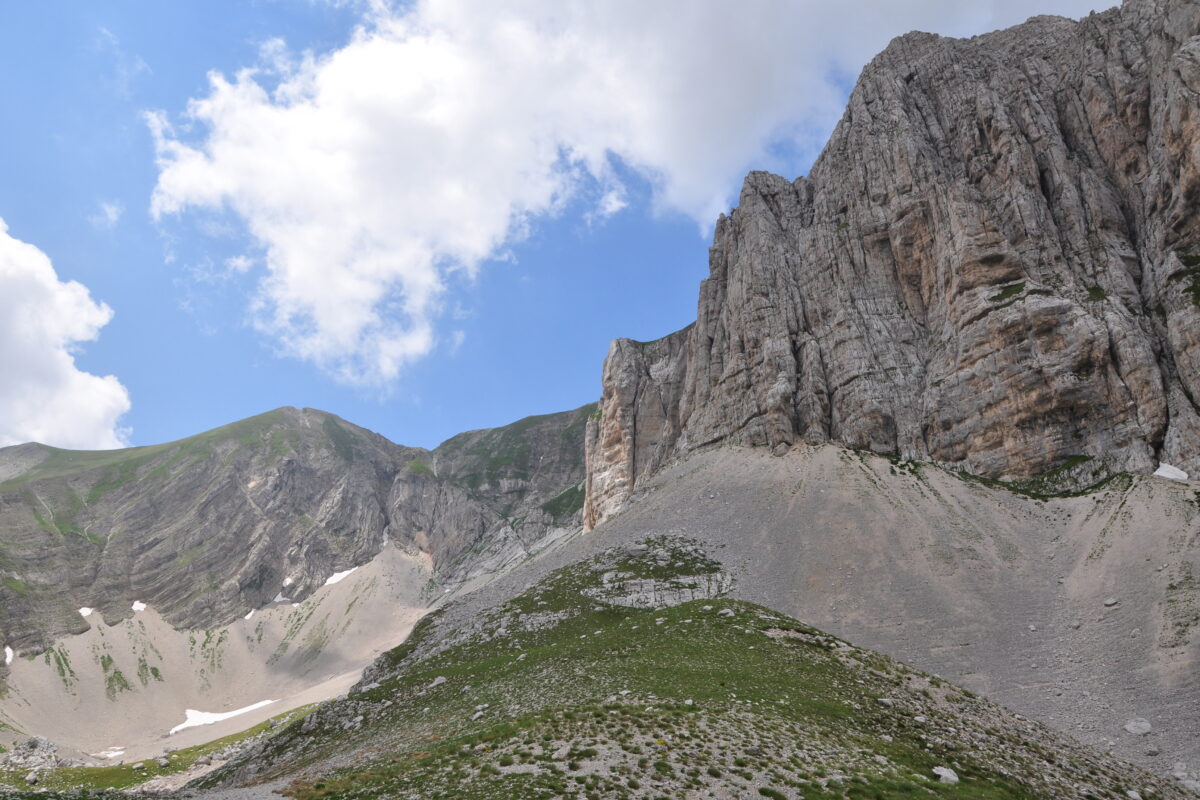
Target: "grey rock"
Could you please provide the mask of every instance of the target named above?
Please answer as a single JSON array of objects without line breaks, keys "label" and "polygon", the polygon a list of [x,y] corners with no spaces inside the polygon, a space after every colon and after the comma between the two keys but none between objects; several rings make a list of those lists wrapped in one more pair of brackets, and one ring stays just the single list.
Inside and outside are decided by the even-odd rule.
[{"label": "grey rock", "polygon": [[951,784],[955,784],[959,782],[959,777],[953,769],[943,766],[938,766],[933,768],[933,773],[937,776],[940,783]]},{"label": "grey rock", "polygon": [[1152,729],[1152,725],[1148,720],[1139,717],[1130,719],[1125,722],[1123,726],[1124,730],[1135,735],[1147,735]]}]

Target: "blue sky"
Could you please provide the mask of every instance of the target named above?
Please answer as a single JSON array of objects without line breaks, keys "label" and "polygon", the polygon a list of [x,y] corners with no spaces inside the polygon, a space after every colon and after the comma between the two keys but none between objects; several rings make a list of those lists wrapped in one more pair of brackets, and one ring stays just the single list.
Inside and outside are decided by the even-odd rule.
[{"label": "blue sky", "polygon": [[715,213],[730,206],[749,167],[803,175],[837,119],[854,74],[892,36],[914,27],[964,35],[1019,21],[1035,10],[1086,13],[1080,2],[956,3],[747,4],[735,19],[730,4],[582,4],[525,2],[510,10],[450,0],[407,6],[291,0],[80,3],[50,0],[0,9],[0,102],[8,112],[0,137],[0,217],[8,227],[0,252],[0,326],[9,331],[0,359],[11,379],[0,393],[0,444],[33,439],[74,446],[146,444],[177,438],[285,404],[326,409],[405,444],[433,446],[456,432],[582,405],[599,395],[601,362],[612,337],[656,338],[691,322]]}]

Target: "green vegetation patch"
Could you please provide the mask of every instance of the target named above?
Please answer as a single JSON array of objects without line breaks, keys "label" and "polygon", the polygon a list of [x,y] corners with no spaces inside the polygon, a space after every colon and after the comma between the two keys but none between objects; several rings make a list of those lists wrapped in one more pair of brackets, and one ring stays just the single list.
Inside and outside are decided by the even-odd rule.
[{"label": "green vegetation patch", "polygon": [[1082,496],[1093,493],[1116,482],[1131,480],[1125,473],[1109,473],[1103,464],[1086,455],[1075,455],[1069,457],[1061,464],[1047,471],[1028,478],[1011,481],[1004,481],[977,475],[964,471],[951,472],[962,480],[1005,490],[1039,500],[1054,498]]},{"label": "green vegetation patch", "polygon": [[998,293],[989,298],[989,302],[996,303],[1003,303],[1006,301],[1013,301],[1026,289],[1026,282],[1020,282],[1002,288]]},{"label": "green vegetation patch", "polygon": [[1168,277],[1168,282],[1186,281],[1185,293],[1189,296],[1194,306],[1200,309],[1200,255],[1194,255],[1187,245],[1176,250],[1176,256],[1184,268]]},{"label": "green vegetation patch", "polygon": [[573,515],[583,507],[585,498],[585,491],[582,485],[570,487],[552,499],[541,505],[542,509],[556,519],[560,519]]},{"label": "green vegetation patch", "polygon": [[337,455],[347,462],[353,462],[355,457],[355,438],[353,434],[340,425],[334,417],[326,416],[322,424],[324,431]]},{"label": "green vegetation patch", "polygon": [[407,468],[408,474],[433,476],[434,472],[423,460],[414,458],[408,463]]}]

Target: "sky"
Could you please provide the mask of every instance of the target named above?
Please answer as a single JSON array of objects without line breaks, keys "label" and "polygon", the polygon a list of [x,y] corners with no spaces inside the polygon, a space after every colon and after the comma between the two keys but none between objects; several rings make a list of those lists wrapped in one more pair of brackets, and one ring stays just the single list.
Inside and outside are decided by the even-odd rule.
[{"label": "sky", "polygon": [[42,1],[0,5],[0,109],[0,436],[0,446],[33,440],[82,450],[166,442],[284,405],[325,409],[406,445],[432,447],[458,432],[579,406],[599,398],[602,360],[613,338],[655,339],[692,322],[715,219],[733,206],[746,171],[763,168],[792,178],[806,173],[836,123],[859,70],[895,36],[914,29],[959,36],[977,35],[1046,12],[1079,18],[1094,7],[1093,0],[748,0],[736,4],[711,0],[519,0],[502,4],[478,0],[173,0]]}]

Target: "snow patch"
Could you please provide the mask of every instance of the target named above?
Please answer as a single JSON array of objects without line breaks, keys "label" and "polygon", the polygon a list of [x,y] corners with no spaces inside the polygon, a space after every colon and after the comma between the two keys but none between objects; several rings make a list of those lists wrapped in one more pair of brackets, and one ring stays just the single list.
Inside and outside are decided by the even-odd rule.
[{"label": "snow patch", "polygon": [[87,607],[82,607],[78,609],[78,613],[85,618],[90,616],[95,609]]},{"label": "snow patch", "polygon": [[95,758],[109,759],[109,760],[118,758],[125,753],[125,748],[120,746],[114,746],[98,753],[92,754]]},{"label": "snow patch", "polygon": [[258,709],[276,702],[276,700],[265,700],[237,710],[228,712],[205,712],[187,708],[185,712],[186,718],[185,722],[171,729],[168,735],[172,735],[187,728],[217,723]]},{"label": "snow patch", "polygon": [[290,587],[294,581],[291,577],[289,577],[284,579],[282,586],[285,588]]},{"label": "snow patch", "polygon": [[133,612],[140,612],[146,610],[147,604],[141,601],[134,601],[131,607]]},{"label": "snow patch", "polygon": [[290,598],[285,597],[280,591],[275,597],[272,602],[277,603],[286,603],[291,602]]},{"label": "snow patch", "polygon": [[1164,462],[1160,462],[1159,467],[1152,475],[1178,481],[1187,481],[1189,476],[1186,472]]},{"label": "snow patch", "polygon": [[332,575],[326,580],[324,585],[327,586],[333,585],[339,582],[357,570],[357,566],[348,570],[340,572],[337,572]]},{"label": "snow patch", "polygon": [[11,665],[14,659],[14,653],[11,647],[7,646],[4,649],[4,662],[6,666]]},{"label": "snow patch", "polygon": [[247,613],[244,617],[245,620],[250,620],[253,616],[255,612],[254,608]]}]

